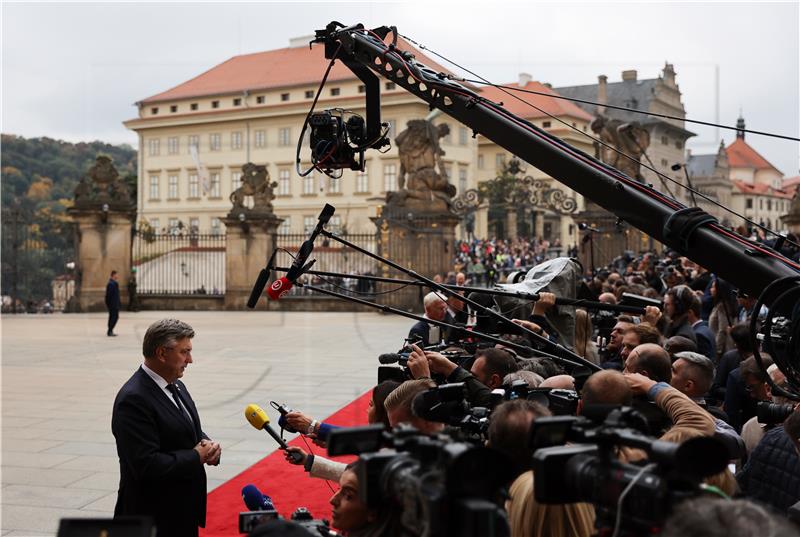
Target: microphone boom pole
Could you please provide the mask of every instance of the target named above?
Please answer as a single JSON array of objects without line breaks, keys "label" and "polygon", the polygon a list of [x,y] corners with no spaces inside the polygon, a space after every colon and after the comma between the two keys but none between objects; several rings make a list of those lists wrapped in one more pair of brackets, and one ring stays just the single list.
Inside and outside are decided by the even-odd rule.
[{"label": "microphone boom pole", "polygon": [[[580,307],[595,310],[604,310],[622,313],[645,314],[645,308],[638,306],[612,304],[582,299],[575,299],[556,297],[556,305],[564,305]],[[348,278],[385,283],[393,283],[423,287],[427,287],[426,283],[418,281],[367,275],[357,275],[324,271],[308,270],[303,273],[320,276]],[[519,291],[505,291],[494,289],[440,284],[444,287],[456,291],[463,291],[474,293],[517,298],[534,301],[539,300],[539,294]],[[290,269],[285,267],[274,267],[275,271],[286,272]]]},{"label": "microphone boom pole", "polygon": [[[441,327],[464,331],[471,336],[511,348],[518,352],[538,354],[569,366],[578,367],[589,367],[585,364],[530,347],[522,345],[494,336],[473,330],[468,332],[464,327],[450,324],[443,321],[438,321],[431,319],[386,305],[376,303],[310,285],[297,283],[298,285],[319,293],[334,297],[340,298],[373,308],[378,309],[386,313],[391,313],[411,319],[421,321]],[[600,370],[599,366],[590,362],[592,370]],[[515,325],[522,329],[520,325]]]}]

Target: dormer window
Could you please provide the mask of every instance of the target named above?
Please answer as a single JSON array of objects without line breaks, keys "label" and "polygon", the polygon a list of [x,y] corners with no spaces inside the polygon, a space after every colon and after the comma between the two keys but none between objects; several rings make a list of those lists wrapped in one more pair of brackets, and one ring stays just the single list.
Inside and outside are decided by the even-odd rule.
[{"label": "dormer window", "polygon": [[190,104],[190,108],[193,112],[194,111],[198,110],[198,103],[192,103]]},{"label": "dormer window", "polygon": [[259,104],[264,104],[265,100],[265,97],[262,95],[256,97],[256,103]]},{"label": "dormer window", "polygon": [[170,108],[170,112],[172,113],[176,113],[178,109],[178,106],[176,105],[171,105]]},{"label": "dormer window", "polygon": [[152,107],[151,110],[151,114],[154,115],[158,114],[159,110],[159,108],[157,107]]},{"label": "dormer window", "polygon": [[290,95],[289,93],[282,93],[281,96],[281,101],[285,102],[288,101],[289,101]]},{"label": "dormer window", "polygon": [[241,106],[242,100],[241,98],[234,98],[233,101],[233,106]]},{"label": "dormer window", "polygon": [[213,101],[211,103],[212,108],[215,109],[219,108],[219,101],[217,100]]}]

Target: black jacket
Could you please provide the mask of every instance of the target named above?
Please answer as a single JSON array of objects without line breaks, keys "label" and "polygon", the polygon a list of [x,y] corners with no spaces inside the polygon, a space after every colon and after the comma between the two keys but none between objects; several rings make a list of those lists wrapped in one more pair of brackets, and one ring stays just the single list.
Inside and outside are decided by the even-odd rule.
[{"label": "black jacket", "polygon": [[785,514],[789,507],[800,500],[800,458],[791,440],[782,427],[778,426],[766,433],[762,439],[753,451],[746,465],[737,476],[737,480],[744,496],[748,498],[771,506]]},{"label": "black jacket", "polygon": [[176,382],[194,422],[194,428],[182,413],[146,372],[140,367],[119,391],[115,400],[112,416],[112,431],[115,437],[120,466],[120,485],[114,516],[149,515],[153,517],[158,528],[160,537],[180,537],[184,535],[196,535],[197,527],[205,525],[206,505],[206,474],[198,453],[193,449],[200,439],[207,437],[202,431],[199,417],[194,402],[182,382]]},{"label": "black jacket", "polygon": [[707,322],[701,320],[692,327],[695,337],[698,350],[699,353],[704,355],[713,361],[716,359],[715,336],[710,329]]},{"label": "black jacket", "polygon": [[112,279],[109,279],[106,290],[105,299],[105,304],[109,310],[119,310],[121,304],[119,286],[118,282]]}]

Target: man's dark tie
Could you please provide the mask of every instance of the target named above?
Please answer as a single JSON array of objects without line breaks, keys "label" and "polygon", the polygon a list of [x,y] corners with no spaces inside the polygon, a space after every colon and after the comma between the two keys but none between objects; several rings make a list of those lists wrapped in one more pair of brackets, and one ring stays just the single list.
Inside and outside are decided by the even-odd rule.
[{"label": "man's dark tie", "polygon": [[177,385],[173,384],[168,384],[166,387],[171,393],[174,400],[186,419],[187,419],[194,430],[194,424],[192,419],[184,402],[179,392]]}]

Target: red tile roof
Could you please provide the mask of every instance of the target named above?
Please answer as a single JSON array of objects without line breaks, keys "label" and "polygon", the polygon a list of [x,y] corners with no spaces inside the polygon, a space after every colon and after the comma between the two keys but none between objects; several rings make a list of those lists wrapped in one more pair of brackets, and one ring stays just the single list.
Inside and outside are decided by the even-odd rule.
[{"label": "red tile roof", "polygon": [[[173,88],[144,99],[142,103],[149,103],[205,96],[240,93],[245,90],[254,91],[313,84],[318,84],[326,69],[329,61],[324,56],[324,46],[316,45],[311,49],[305,46],[287,48],[236,56]],[[412,52],[418,60],[437,72],[450,72],[401,38],[398,41],[398,49]],[[328,81],[332,82],[357,79],[352,72],[338,60],[329,74]]]},{"label": "red tile roof", "polygon": [[758,170],[763,169],[772,169],[778,171],[775,167],[745,142],[743,138],[738,138],[726,148],[728,156],[730,168],[753,168]]},{"label": "red tile roof", "polygon": [[739,191],[746,194],[761,195],[767,195],[781,198],[792,199],[794,192],[791,192],[787,189],[772,189],[769,185],[758,183],[760,184],[754,184],[740,180],[733,180],[732,183]]},{"label": "red tile roof", "polygon": [[[501,89],[490,86],[486,86],[481,92],[482,96],[494,102],[502,102],[505,109],[523,118],[528,119],[547,117],[547,113],[557,117],[567,116],[588,121],[592,121],[593,117],[572,102],[560,99],[555,99],[542,95],[524,93],[508,90],[514,95],[542,110],[538,110],[505,93]],[[535,91],[552,95],[559,95],[556,91],[536,81],[530,81],[525,86],[521,86],[517,83],[503,84],[509,87]]]}]

